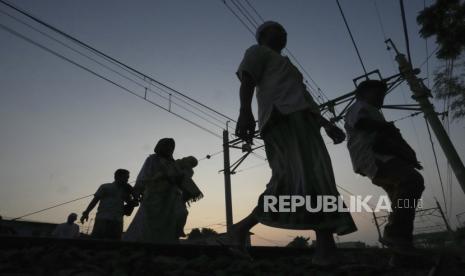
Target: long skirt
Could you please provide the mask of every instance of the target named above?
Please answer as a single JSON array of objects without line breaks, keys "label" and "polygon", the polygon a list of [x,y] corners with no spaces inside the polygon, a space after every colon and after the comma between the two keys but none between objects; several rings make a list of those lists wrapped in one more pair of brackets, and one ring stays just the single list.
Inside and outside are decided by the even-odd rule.
[{"label": "long skirt", "polygon": [[306,110],[284,115],[274,110],[272,116],[262,132],[262,136],[265,144],[267,158],[272,171],[272,176],[264,192],[259,198],[258,205],[255,211],[256,217],[260,223],[273,227],[289,229],[307,229],[327,231],[341,235],[347,234],[358,230],[349,212],[309,212],[305,206],[297,208],[295,212],[264,212],[264,196],[301,196],[308,199],[307,195],[314,204],[317,196],[326,195],[339,196],[334,177],[331,160],[320,132],[320,127],[310,112]]},{"label": "long skirt", "polygon": [[150,197],[144,198],[133,220],[129,226],[122,240],[156,243],[165,243],[169,244],[174,243],[178,243],[178,222],[176,216],[176,210],[180,197],[175,188],[162,192],[151,194]]}]

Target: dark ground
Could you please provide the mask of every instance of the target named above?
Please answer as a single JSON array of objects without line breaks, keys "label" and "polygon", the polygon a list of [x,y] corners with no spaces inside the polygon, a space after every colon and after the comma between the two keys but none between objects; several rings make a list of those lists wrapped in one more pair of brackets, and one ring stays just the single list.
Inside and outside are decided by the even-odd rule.
[{"label": "dark ground", "polygon": [[359,276],[368,275],[465,275],[465,250],[423,250],[421,256],[404,258],[407,268],[389,268],[388,263],[391,252],[384,249],[369,248],[365,249],[339,249],[344,265],[322,268],[311,265],[312,249],[298,249],[271,247],[253,247],[249,249],[253,260],[245,259],[233,256],[227,248],[218,246],[180,245],[158,245],[88,240],[60,240],[43,238],[0,237],[0,275],[355,275]]}]

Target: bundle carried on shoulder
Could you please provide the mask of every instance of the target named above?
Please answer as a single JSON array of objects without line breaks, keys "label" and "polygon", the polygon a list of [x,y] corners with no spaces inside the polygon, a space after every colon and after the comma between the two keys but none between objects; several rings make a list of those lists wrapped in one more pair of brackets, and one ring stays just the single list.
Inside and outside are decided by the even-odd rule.
[{"label": "bundle carried on shoulder", "polygon": [[424,169],[418,160],[415,152],[410,146],[404,139],[401,134],[398,128],[395,127],[394,124],[390,124],[390,125],[382,130],[377,132],[373,149],[377,153],[387,155],[393,155],[407,162],[417,169]]},{"label": "bundle carried on shoulder", "polygon": [[197,201],[203,198],[204,195],[192,179],[194,173],[193,168],[197,166],[198,162],[196,158],[192,156],[188,156],[181,159],[176,160],[176,164],[178,168],[182,173],[183,177],[179,184],[179,188],[181,189],[183,197],[184,202],[189,204]]}]

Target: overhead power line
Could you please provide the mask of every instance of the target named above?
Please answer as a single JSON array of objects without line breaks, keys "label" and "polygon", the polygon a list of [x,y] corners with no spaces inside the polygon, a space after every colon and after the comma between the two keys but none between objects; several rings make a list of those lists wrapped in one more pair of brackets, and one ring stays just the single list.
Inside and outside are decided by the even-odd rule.
[{"label": "overhead power line", "polygon": [[[17,21],[40,33],[50,39],[88,59],[111,71],[145,89],[145,94],[143,98],[132,90],[133,94],[161,108],[214,135],[221,139],[221,135],[217,134],[205,127],[171,110],[171,105],[174,105],[186,111],[208,123],[220,129],[225,129],[228,122],[235,125],[236,121],[225,115],[191,98],[169,86],[147,75],[96,49],[88,44],[81,41],[49,24],[10,4],[3,0],[0,0],[0,2],[45,27],[96,54],[134,76],[144,81],[148,81],[161,91],[167,94],[164,96],[150,88],[122,74],[91,57],[55,38],[19,19],[5,12],[1,12]],[[167,108],[147,99],[146,94],[147,91],[154,93],[163,99],[169,101],[169,107]],[[216,121],[221,123],[222,125],[215,123],[194,111],[189,109],[173,100],[177,99],[188,106]],[[254,152],[251,154],[260,159],[265,160],[266,158]],[[222,118],[221,120],[202,109],[203,108]],[[124,89],[120,84],[119,87]],[[235,134],[231,133],[232,137]],[[98,76],[102,77],[99,73]]]},{"label": "overhead power line", "polygon": [[[417,113],[411,113],[413,114],[394,120],[397,121],[409,118],[416,140],[416,146],[420,149],[418,152],[420,159],[424,159],[423,157],[419,135],[415,124],[412,118],[420,114]],[[383,37],[385,42],[387,38],[382,20],[381,15],[377,2],[377,0],[373,0],[375,10]],[[426,63],[427,67],[427,72],[429,72],[429,67],[428,63],[430,58],[438,51],[439,47],[438,45],[431,53],[426,52],[426,56],[425,60],[421,63],[419,67],[422,68]],[[434,186],[429,182],[431,181],[426,181],[426,184],[430,186],[432,194],[435,194],[434,190]],[[393,58],[389,53],[389,57],[391,61],[393,69],[396,70],[396,67],[393,60]],[[401,94],[405,104],[407,104],[407,99],[403,90]],[[396,88],[401,83],[399,82],[396,86],[391,88],[390,91]],[[428,79],[429,82],[429,73],[427,73]],[[432,179],[431,177],[427,177],[428,180]],[[426,173],[429,174],[429,172],[427,169]]]},{"label": "overhead power line", "polygon": [[[227,0],[222,0],[227,9],[232,13],[235,18],[239,20],[241,24],[245,27],[252,36],[255,37],[255,30],[259,25],[265,21],[256,8],[248,1],[245,1],[252,11],[248,11],[247,7],[239,2],[241,1],[233,0],[229,1],[236,7],[236,11],[231,5],[229,5]],[[323,100],[329,100],[329,99],[309,73],[301,63],[292,52],[290,49],[286,48],[284,50],[295,64],[302,72],[309,81],[305,80],[305,83],[309,89],[309,91],[317,102],[321,104]],[[251,14],[255,14],[255,16]]]},{"label": "overhead power line", "polygon": [[420,112],[415,112],[405,116],[397,119],[391,122],[397,122],[405,119],[414,117],[423,113],[423,111],[418,111]]},{"label": "overhead power line", "polygon": [[346,27],[351,40],[354,47],[359,60],[365,75],[367,74],[367,70],[366,69],[363,61],[356,43],[353,36],[342,8],[339,2],[339,0],[336,0],[336,2]]},{"label": "overhead power line", "polygon": [[236,8],[241,12],[249,23],[255,28],[257,28],[258,27],[260,23],[255,20],[253,16],[250,15],[250,14],[240,2],[240,1],[231,0],[231,1]]},{"label": "overhead power line", "polygon": [[[145,85],[121,73],[93,57],[90,56],[47,33],[16,17],[4,11],[0,11],[1,12],[14,20],[26,26],[66,48],[90,60],[123,78],[134,83],[145,90],[145,94],[143,97],[135,92],[122,85],[115,82],[91,69],[85,68],[90,72],[97,76],[106,80],[128,92],[137,96],[166,111],[167,111],[197,127],[221,139],[219,134],[214,132],[185,116],[180,115],[171,109],[171,105],[178,107],[210,124],[220,129],[224,129],[228,121],[232,124],[236,123],[231,118],[208,107],[203,110],[204,105],[190,98],[176,90],[132,68],[77,39],[69,35],[45,22],[10,4],[2,0],[0,2],[32,20],[75,43],[85,49],[90,51],[100,57],[143,81],[151,80],[150,85]],[[165,107],[147,98],[147,92],[150,92],[169,102],[169,106]],[[41,45],[43,49],[48,48],[48,51],[62,58],[66,57],[48,47]],[[251,154],[260,159],[265,160],[265,158],[255,152]],[[154,89],[155,88],[166,94],[165,95],[152,89],[152,84]],[[29,42],[36,45],[40,44],[29,39]],[[196,110],[194,111],[185,107],[183,104]],[[69,63],[72,59],[65,58]],[[86,67],[81,64],[80,68]],[[78,65],[74,60],[73,64]],[[23,34],[22,38],[26,38]],[[213,111],[213,114],[208,111]]]},{"label": "overhead power line", "polygon": [[[108,55],[69,35],[55,27],[22,10],[3,0],[0,0],[1,3],[45,27],[99,56],[134,76],[144,81],[150,81],[150,85],[147,86],[142,84],[95,59],[58,39],[3,11],[3,13],[24,25],[25,25],[50,39],[88,59],[111,71],[145,89],[145,93],[144,97],[138,96],[167,111],[186,120],[186,116],[182,116],[171,110],[171,105],[176,106],[186,111],[208,123],[223,130],[229,120],[230,124],[235,124],[235,120],[189,97],[159,81],[152,78]],[[169,101],[169,107],[164,107],[152,101],[148,100],[146,96],[147,92],[153,93],[165,100]],[[204,130],[208,129],[189,119],[187,121]],[[152,89],[151,85],[167,94],[163,95]],[[263,157],[253,152],[253,155],[263,160]],[[194,111],[182,105],[182,103],[196,110]],[[220,134],[214,133],[216,137],[220,138]],[[223,125],[218,124],[207,118],[210,118],[217,122]],[[176,98],[180,103],[175,102]],[[136,94],[133,90],[131,94]],[[207,131],[213,134],[211,130]],[[59,53],[55,51],[56,55]],[[202,113],[202,115],[196,112]]]},{"label": "overhead power line", "polygon": [[405,15],[404,2],[403,0],[399,0],[401,12],[402,21],[403,25],[403,29],[406,47],[408,59],[411,64],[412,64],[411,54],[410,51],[410,47],[408,31],[407,26],[406,19]]},{"label": "overhead power line", "polygon": [[92,194],[88,195],[75,199],[65,202],[54,205],[40,210],[23,215],[12,219],[13,221],[18,220],[25,217],[29,216],[55,208],[61,206],[74,202],[90,197],[94,195],[95,194]]},{"label": "overhead power line", "polygon": [[196,100],[173,88],[169,86],[164,83],[153,78],[124,63],[119,60],[112,57],[74,37],[55,27],[45,22],[23,10],[3,0],[0,0],[0,4],[1,3],[16,11],[20,13],[43,26],[47,27],[47,28],[88,49],[104,57],[108,60],[124,68],[130,72],[134,74],[138,75],[143,78],[151,81],[190,101],[230,121],[235,122],[235,120],[220,112]]},{"label": "overhead power line", "polygon": [[[196,116],[210,124],[222,129],[224,126],[214,122],[195,112],[191,110],[176,102],[169,97],[170,93],[158,87],[162,91],[166,93],[166,96],[154,90],[127,76],[105,64],[90,56],[78,50],[48,34],[44,32],[16,17],[4,11],[0,10],[0,14],[1,13],[26,26],[50,39],[61,45],[66,48],[92,61],[108,70],[146,90],[150,92],[155,94],[163,99],[168,101],[172,104],[186,111],[191,113]],[[180,98],[178,99],[184,103],[200,112],[206,116],[224,125],[224,122],[220,120],[216,117],[208,113]]]},{"label": "overhead power line", "polygon": [[241,17],[231,8],[232,7],[228,5],[227,0],[223,0],[224,5],[228,8],[228,9],[242,24],[252,35],[253,36],[255,35],[254,31],[249,27],[247,23],[245,23]]},{"label": "overhead power line", "polygon": [[124,86],[115,82],[91,69],[76,62],[53,50],[25,36],[21,34],[2,24],[0,24],[0,28],[11,34],[28,42],[56,56],[84,70],[112,84],[131,94],[140,98],[158,107],[191,124],[219,138],[223,137],[214,132],[202,126],[183,116],[173,112],[157,103],[156,103],[145,97],[138,94]]},{"label": "overhead power line", "polygon": [[[234,17],[239,20],[241,24],[245,27],[252,36],[255,37],[255,31],[254,31],[257,27],[256,23],[265,21],[256,8],[248,1],[245,2],[249,8],[245,7],[245,5],[242,5],[240,0],[230,0],[229,2],[233,3],[233,5],[229,5],[227,0],[222,0],[227,9],[231,12]],[[305,85],[308,91],[316,102],[320,105],[324,104],[325,101],[329,101],[328,97],[308,71],[290,49],[286,47],[284,51],[289,58],[300,71],[303,75]],[[338,119],[335,123],[341,127],[343,127],[341,122]],[[334,111],[337,112],[337,107],[334,107]],[[323,113],[322,115],[327,117],[327,114]],[[236,11],[235,9],[231,6],[236,6]],[[237,4],[234,2],[237,1]]]},{"label": "overhead power line", "polygon": [[265,21],[264,19],[258,12],[255,8],[249,1],[250,0],[245,0],[245,1],[247,4],[253,11],[258,17],[262,22]]}]

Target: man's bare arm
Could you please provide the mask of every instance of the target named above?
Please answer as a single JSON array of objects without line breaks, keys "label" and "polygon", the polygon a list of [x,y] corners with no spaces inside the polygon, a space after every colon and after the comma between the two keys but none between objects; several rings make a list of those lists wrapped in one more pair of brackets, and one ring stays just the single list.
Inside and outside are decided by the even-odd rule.
[{"label": "man's bare arm", "polygon": [[241,110],[245,109],[246,110],[251,110],[251,105],[255,87],[256,85],[251,75],[246,72],[243,72],[241,81],[240,92],[240,98]]},{"label": "man's bare arm", "polygon": [[88,216],[91,210],[92,211],[94,209],[100,199],[96,196],[94,196],[94,197],[91,201],[86,209],[82,214],[81,218],[80,219],[81,223],[83,223],[88,220]]},{"label": "man's bare arm", "polygon": [[255,133],[255,120],[252,111],[252,102],[254,91],[256,84],[253,78],[247,72],[243,72],[241,80],[240,93],[240,112],[237,124],[236,131],[236,135],[240,138],[248,142],[252,142],[254,131]]}]

